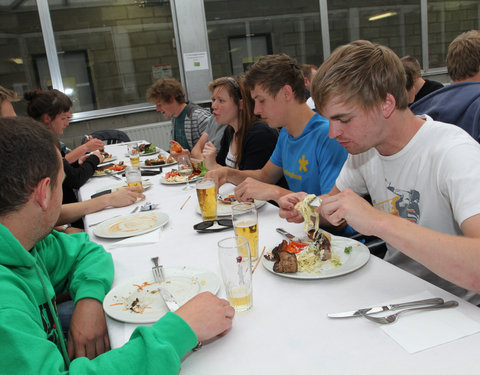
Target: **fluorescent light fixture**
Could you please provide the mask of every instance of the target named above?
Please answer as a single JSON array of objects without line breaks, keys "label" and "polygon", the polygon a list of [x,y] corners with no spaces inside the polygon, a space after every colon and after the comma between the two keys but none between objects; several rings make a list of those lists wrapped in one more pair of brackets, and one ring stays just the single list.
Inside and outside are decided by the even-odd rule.
[{"label": "fluorescent light fixture", "polygon": [[375,21],[377,20],[386,18],[397,15],[397,12],[393,12],[393,11],[391,12],[387,12],[376,15],[369,17],[368,21]]},{"label": "fluorescent light fixture", "polygon": [[66,95],[72,95],[74,91],[72,88],[65,88],[65,91],[64,91]]},{"label": "fluorescent light fixture", "polygon": [[9,61],[19,65],[23,64],[23,59],[21,58],[10,58]]}]

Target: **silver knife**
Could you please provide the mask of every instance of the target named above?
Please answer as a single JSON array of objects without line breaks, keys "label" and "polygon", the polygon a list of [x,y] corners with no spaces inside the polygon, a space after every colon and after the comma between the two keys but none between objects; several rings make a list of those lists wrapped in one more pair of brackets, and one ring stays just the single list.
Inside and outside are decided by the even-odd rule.
[{"label": "silver knife", "polygon": [[159,290],[169,310],[173,312],[177,310],[180,307],[173,296],[166,288],[160,286]]},{"label": "silver knife", "polygon": [[444,303],[444,300],[441,298],[433,298],[429,299],[426,299],[409,302],[404,303],[392,304],[381,306],[375,306],[367,308],[360,309],[355,311],[349,311],[337,313],[330,313],[326,315],[330,318],[342,318],[355,317],[365,315],[378,313],[383,311],[396,310],[401,309],[405,307],[425,305],[435,305]]},{"label": "silver knife", "polygon": [[289,241],[294,241],[301,242],[301,240],[297,237],[281,228],[276,228],[276,231],[286,238]]}]

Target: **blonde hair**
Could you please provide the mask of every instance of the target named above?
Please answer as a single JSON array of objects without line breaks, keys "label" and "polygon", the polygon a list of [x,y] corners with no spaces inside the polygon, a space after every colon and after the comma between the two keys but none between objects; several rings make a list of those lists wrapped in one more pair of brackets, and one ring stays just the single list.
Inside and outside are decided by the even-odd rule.
[{"label": "blonde hair", "polygon": [[358,105],[366,110],[376,107],[386,99],[388,93],[396,99],[396,109],[406,109],[408,105],[408,97],[406,87],[406,77],[404,68],[399,58],[392,50],[387,47],[364,40],[359,40],[337,48],[325,61],[320,67],[312,82],[312,95],[317,109],[321,114],[326,103],[335,96],[339,97],[341,101]]},{"label": "blonde hair", "polygon": [[14,91],[6,88],[2,86],[0,86],[0,103],[4,101],[4,100],[8,100],[10,102],[15,102],[20,100],[20,98],[18,94]]}]

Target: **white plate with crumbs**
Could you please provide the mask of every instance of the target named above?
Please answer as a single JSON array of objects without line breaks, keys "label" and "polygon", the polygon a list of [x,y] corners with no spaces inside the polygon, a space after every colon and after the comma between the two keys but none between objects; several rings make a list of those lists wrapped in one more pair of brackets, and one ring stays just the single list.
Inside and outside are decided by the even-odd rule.
[{"label": "white plate with crumbs", "polygon": [[104,311],[112,318],[119,321],[130,323],[154,323],[164,315],[164,314],[169,311],[157,289],[161,286],[165,288],[172,294],[178,304],[182,305],[198,294],[207,291],[217,294],[220,284],[219,278],[213,272],[203,269],[187,267],[164,267],[164,273],[166,281],[159,284],[153,281],[153,276],[151,272],[146,273],[134,277],[122,284],[114,288],[105,296],[103,304]]}]

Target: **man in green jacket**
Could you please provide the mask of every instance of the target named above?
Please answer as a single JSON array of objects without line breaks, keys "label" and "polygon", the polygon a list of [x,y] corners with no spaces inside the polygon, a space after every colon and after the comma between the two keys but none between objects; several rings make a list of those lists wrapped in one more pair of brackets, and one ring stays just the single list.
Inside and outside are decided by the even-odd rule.
[{"label": "man in green jacket", "polygon": [[[234,312],[228,302],[208,293],[201,293],[174,313],[168,313],[151,327],[139,327],[123,347],[110,351],[107,328],[102,306],[103,298],[110,288],[113,277],[113,263],[110,255],[100,246],[90,241],[85,233],[67,235],[52,230],[60,213],[62,202],[62,183],[64,175],[60,153],[53,135],[33,120],[20,118],[0,118],[0,259],[0,372],[11,374],[82,374],[93,373],[112,374],[149,373],[178,374],[181,357],[203,340],[208,340],[230,329]],[[56,310],[55,295],[69,290],[75,303],[68,339],[63,337]]]}]

